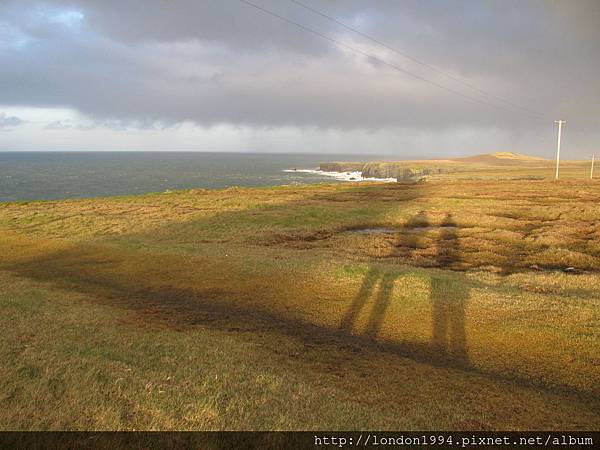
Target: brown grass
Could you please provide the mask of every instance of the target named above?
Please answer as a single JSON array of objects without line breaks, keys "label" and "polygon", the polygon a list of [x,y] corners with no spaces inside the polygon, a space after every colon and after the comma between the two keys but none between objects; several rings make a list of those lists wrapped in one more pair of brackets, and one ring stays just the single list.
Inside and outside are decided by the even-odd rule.
[{"label": "brown grass", "polygon": [[[599,282],[597,183],[579,182],[457,181],[415,185],[343,185],[200,191],[111,199],[0,205],[0,292],[5,365],[0,373],[6,392],[1,399],[0,427],[6,429],[298,429],[310,428],[457,429],[596,429],[600,423]],[[357,228],[392,228],[390,233],[360,234]]]}]

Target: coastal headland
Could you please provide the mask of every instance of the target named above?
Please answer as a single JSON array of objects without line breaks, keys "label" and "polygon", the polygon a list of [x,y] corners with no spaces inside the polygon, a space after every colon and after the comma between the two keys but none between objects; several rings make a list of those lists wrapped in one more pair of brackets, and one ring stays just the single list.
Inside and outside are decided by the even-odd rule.
[{"label": "coastal headland", "polygon": [[[549,175],[551,170],[555,167],[555,162],[547,159],[511,152],[495,152],[476,156],[448,159],[410,160],[402,161],[343,162],[324,162],[320,164],[320,170],[327,172],[361,172],[364,178],[376,178],[380,179],[395,178],[401,181],[412,181],[425,178],[445,179],[452,178],[496,178],[504,172],[510,176],[521,173],[525,176],[543,178]],[[589,167],[589,162],[583,161],[562,161],[561,165],[568,170]]]}]

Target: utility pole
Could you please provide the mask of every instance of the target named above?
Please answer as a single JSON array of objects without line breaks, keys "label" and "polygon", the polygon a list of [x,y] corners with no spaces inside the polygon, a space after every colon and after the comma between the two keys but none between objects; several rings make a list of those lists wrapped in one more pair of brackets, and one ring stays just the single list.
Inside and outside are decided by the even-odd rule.
[{"label": "utility pole", "polygon": [[591,168],[590,175],[590,179],[593,179],[594,167],[595,154],[593,154],[592,157]]},{"label": "utility pole", "polygon": [[555,179],[558,180],[559,176],[559,170],[560,154],[561,136],[562,124],[567,122],[563,120],[559,120],[554,122],[558,124],[558,134],[557,147],[556,168],[556,172]]}]

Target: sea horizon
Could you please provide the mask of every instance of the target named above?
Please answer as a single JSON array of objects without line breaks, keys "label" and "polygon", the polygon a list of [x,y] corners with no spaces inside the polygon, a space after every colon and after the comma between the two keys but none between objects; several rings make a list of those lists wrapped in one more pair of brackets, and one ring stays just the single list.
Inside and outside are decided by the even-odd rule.
[{"label": "sea horizon", "polygon": [[318,171],[320,162],[385,159],[385,155],[302,153],[232,152],[182,151],[71,151],[38,150],[34,151],[0,151],[0,202],[73,199],[142,194],[187,189],[225,188],[234,186],[251,187],[333,182],[361,181],[360,174],[336,174]]}]

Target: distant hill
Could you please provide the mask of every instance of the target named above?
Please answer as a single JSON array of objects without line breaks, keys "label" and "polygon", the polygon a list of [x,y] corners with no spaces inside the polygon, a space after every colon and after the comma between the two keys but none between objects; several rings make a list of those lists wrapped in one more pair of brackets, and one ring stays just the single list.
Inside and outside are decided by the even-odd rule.
[{"label": "distant hill", "polygon": [[483,154],[469,157],[457,158],[452,159],[455,161],[471,163],[477,163],[489,165],[513,165],[527,163],[525,164],[536,163],[547,163],[552,162],[543,158],[512,152],[495,152],[493,153]]}]

